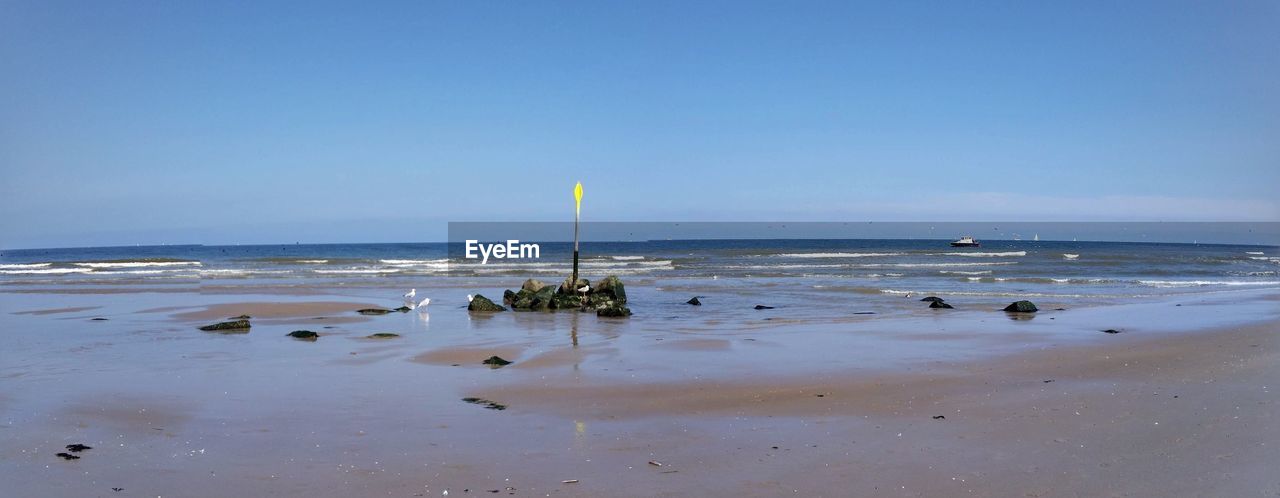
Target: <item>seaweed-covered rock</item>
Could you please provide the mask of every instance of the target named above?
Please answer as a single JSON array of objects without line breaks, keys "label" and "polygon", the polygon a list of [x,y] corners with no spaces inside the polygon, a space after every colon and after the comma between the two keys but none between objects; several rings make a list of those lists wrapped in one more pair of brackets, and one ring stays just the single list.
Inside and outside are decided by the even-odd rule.
[{"label": "seaweed-covered rock", "polygon": [[[571,277],[566,277],[556,290],[558,294],[576,295],[581,293],[577,290],[586,287],[590,288],[590,282],[586,279],[580,278],[575,282],[571,282]],[[590,290],[594,292],[595,288]]]},{"label": "seaweed-covered rock", "polygon": [[597,283],[591,291],[592,295],[602,295],[619,304],[625,304],[627,301],[624,285],[618,277],[614,276],[609,276]]},{"label": "seaweed-covered rock", "polygon": [[357,310],[357,313],[364,315],[384,315],[392,312],[392,310],[385,309],[379,308],[370,308],[364,309]]},{"label": "seaweed-covered rock", "polygon": [[488,358],[482,361],[482,364],[488,365],[492,368],[499,368],[510,364],[514,362],[512,362],[495,355]]},{"label": "seaweed-covered rock", "polygon": [[627,307],[620,305],[614,305],[612,306],[604,307],[597,309],[597,317],[612,317],[623,318],[631,316],[631,311]]},{"label": "seaweed-covered rock", "polygon": [[536,293],[548,285],[536,279],[530,278],[523,283],[520,290],[525,290],[531,292]]},{"label": "seaweed-covered rock", "polygon": [[934,309],[953,309],[953,306],[942,301],[938,300],[939,301],[934,301],[930,302],[929,308]]},{"label": "seaweed-covered rock", "polygon": [[290,337],[301,340],[316,341],[319,337],[317,333],[312,331],[304,330],[296,330],[298,331],[293,331],[287,334]]},{"label": "seaweed-covered rock", "polygon": [[701,303],[702,304],[697,296],[695,296],[685,303],[686,304],[696,306],[701,306]]},{"label": "seaweed-covered rock", "polygon": [[943,302],[945,301],[941,298],[934,296],[930,296],[920,299],[920,301],[925,302]]},{"label": "seaweed-covered rock", "polygon": [[390,333],[375,333],[365,337],[371,339],[386,339],[397,338],[401,336],[398,334]]},{"label": "seaweed-covered rock", "polygon": [[512,291],[508,289],[504,291],[503,298],[503,306],[514,307],[515,302],[519,299],[517,293]]},{"label": "seaweed-covered rock", "polygon": [[1023,300],[1012,303],[1003,309],[1003,311],[1010,312],[1029,313],[1038,311],[1037,307],[1030,301]]},{"label": "seaweed-covered rock", "polygon": [[529,300],[529,305],[527,309],[535,311],[550,311],[552,308],[552,302],[555,295],[555,289],[549,286],[544,286],[539,290],[534,292],[532,296]]},{"label": "seaweed-covered rock", "polygon": [[577,309],[583,307],[583,301],[582,297],[578,295],[556,294],[552,299],[552,308],[557,310],[564,309]]},{"label": "seaweed-covered rock", "polygon": [[413,309],[407,306],[403,306],[392,310],[395,311],[403,313],[407,313]]},{"label": "seaweed-covered rock", "polygon": [[251,326],[249,320],[232,320],[199,327],[200,330],[205,331],[248,331]]},{"label": "seaweed-covered rock", "polygon": [[506,311],[506,308],[496,304],[483,296],[478,294],[473,296],[473,298],[468,306],[468,311],[475,312],[495,312]]},{"label": "seaweed-covered rock", "polygon": [[772,306],[761,305],[757,305],[753,307],[756,310],[765,310],[774,309],[774,307]]}]

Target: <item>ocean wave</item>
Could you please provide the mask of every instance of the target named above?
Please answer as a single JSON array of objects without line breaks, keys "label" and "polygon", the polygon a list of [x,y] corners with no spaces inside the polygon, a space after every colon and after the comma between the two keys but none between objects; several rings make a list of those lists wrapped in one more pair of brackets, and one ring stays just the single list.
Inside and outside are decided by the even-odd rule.
[{"label": "ocean wave", "polygon": [[1222,286],[1265,286],[1280,285],[1280,281],[1211,281],[1205,280],[1183,281],[1147,280],[1139,280],[1138,283],[1142,285],[1161,288],[1176,287]]},{"label": "ocean wave", "polygon": [[901,252],[885,253],[858,253],[836,252],[834,253],[787,253],[774,255],[777,257],[790,258],[850,258],[873,257],[882,257],[901,256],[906,254]]},{"label": "ocean wave", "polygon": [[1026,255],[1026,251],[1012,251],[1010,252],[957,252],[939,253],[942,255],[953,256],[976,257],[1017,257]]},{"label": "ocean wave", "polygon": [[91,273],[94,271],[88,268],[44,268],[42,269],[26,269],[0,270],[0,274],[52,274]]},{"label": "ocean wave", "polygon": [[1246,254],[1253,255],[1264,255],[1265,253],[1261,251],[1248,251],[1244,253]]},{"label": "ocean wave", "polygon": [[287,270],[263,270],[241,269],[201,269],[198,273],[202,276],[237,276],[260,275],[281,275],[294,273],[293,271]]},{"label": "ocean wave", "polygon": [[939,274],[946,274],[969,275],[988,275],[993,272],[990,270],[970,271],[950,270],[939,270]]},{"label": "ocean wave", "polygon": [[330,261],[326,259],[300,259],[295,262],[302,264],[324,264]]},{"label": "ocean wave", "polygon": [[320,274],[382,274],[397,273],[401,272],[401,269],[395,268],[362,268],[360,269],[314,269],[309,271]]},{"label": "ocean wave", "polygon": [[642,256],[611,256],[611,259],[619,261],[627,261],[642,260],[646,257]]},{"label": "ocean wave", "polygon": [[0,264],[0,269],[31,269],[49,267],[52,263],[45,262],[45,263],[17,264]]},{"label": "ocean wave", "polygon": [[189,276],[194,276],[199,274],[198,270],[185,269],[175,270],[140,270],[100,271],[93,271],[89,274],[96,276],[101,275],[157,275],[172,274],[180,272],[184,275]]},{"label": "ocean wave", "polygon": [[72,264],[79,266],[91,268],[129,268],[152,267],[181,266],[200,266],[203,264],[198,261],[113,261],[111,262],[77,262]]},{"label": "ocean wave", "polygon": [[435,265],[449,262],[447,258],[444,259],[417,260],[407,259],[380,259],[379,262],[384,264],[395,265]]},{"label": "ocean wave", "polygon": [[892,263],[870,264],[857,265],[855,266],[866,268],[882,268],[886,267],[909,268],[927,268],[950,267],[970,267],[1015,265],[1018,262],[973,262],[971,263]]}]

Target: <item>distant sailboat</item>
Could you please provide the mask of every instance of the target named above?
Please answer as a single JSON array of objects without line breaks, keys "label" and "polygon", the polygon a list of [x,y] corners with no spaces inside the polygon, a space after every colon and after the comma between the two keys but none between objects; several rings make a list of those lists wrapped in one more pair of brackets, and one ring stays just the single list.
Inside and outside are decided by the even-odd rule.
[{"label": "distant sailboat", "polygon": [[1034,235],[1033,240],[1034,241],[1039,241],[1038,233]]}]

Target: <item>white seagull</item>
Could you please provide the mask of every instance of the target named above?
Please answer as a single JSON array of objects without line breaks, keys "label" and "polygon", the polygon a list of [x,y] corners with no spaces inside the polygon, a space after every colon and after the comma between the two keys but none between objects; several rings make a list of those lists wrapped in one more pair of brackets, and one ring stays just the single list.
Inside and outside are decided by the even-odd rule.
[{"label": "white seagull", "polygon": [[473,301],[474,297],[473,295],[469,294],[466,296],[468,303],[469,303]]},{"label": "white seagull", "polygon": [[430,298],[425,298],[416,305],[420,313],[425,312],[431,300]]},{"label": "white seagull", "polygon": [[403,294],[403,301],[406,305],[411,307],[414,306],[415,299],[416,293],[416,289],[412,289],[408,293]]}]

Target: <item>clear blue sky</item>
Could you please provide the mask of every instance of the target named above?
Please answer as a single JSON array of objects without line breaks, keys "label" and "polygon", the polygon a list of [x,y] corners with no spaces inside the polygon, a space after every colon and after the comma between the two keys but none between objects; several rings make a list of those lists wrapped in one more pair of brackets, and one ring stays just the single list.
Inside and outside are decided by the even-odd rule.
[{"label": "clear blue sky", "polygon": [[570,189],[576,179],[586,185],[585,216],[593,220],[975,221],[980,220],[1280,220],[1280,2],[1213,2],[599,2],[76,2],[3,0],[0,11],[0,247],[177,243],[331,242],[440,240],[447,221],[561,220],[572,215]]}]

